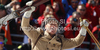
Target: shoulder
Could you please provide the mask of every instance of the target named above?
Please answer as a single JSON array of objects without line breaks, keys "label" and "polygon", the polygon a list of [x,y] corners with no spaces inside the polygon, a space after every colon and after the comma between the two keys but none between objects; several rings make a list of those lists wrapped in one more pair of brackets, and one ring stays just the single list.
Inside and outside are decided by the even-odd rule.
[{"label": "shoulder", "polygon": [[44,33],[43,29],[39,27],[40,28],[35,29],[39,32],[37,33],[43,34]]}]

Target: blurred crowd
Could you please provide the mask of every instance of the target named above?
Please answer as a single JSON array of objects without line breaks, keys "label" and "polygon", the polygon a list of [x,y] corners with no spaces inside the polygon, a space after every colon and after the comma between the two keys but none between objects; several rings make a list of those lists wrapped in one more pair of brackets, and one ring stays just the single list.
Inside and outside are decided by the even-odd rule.
[{"label": "blurred crowd", "polygon": [[[51,0],[47,2],[42,4],[37,7],[35,12],[32,13],[30,20],[30,24],[36,28],[39,27],[43,28],[45,32],[44,26],[45,28],[45,23],[43,22],[49,18],[56,18],[59,22],[60,23],[59,28],[57,32],[58,33],[62,35],[64,35],[65,38],[73,38],[77,36],[79,32],[80,28],[80,18],[84,19],[88,19],[90,26],[89,24],[89,29],[91,30],[94,35],[98,40],[100,43],[100,13],[99,15],[100,11],[100,1],[98,0]],[[4,17],[9,15],[15,11],[19,10],[27,5],[26,4],[26,3],[32,1],[30,0],[0,0],[0,18]],[[5,26],[1,25],[3,26],[0,26],[0,34],[8,33],[13,34],[19,34],[24,35],[24,33],[21,29],[21,21],[23,14],[20,14],[22,15],[18,18],[15,18],[8,21],[6,22],[9,23]],[[17,37],[19,38],[11,37],[11,36],[7,34],[6,36],[5,34],[5,39],[7,39],[7,43],[5,44],[4,42],[5,42],[4,38],[0,35],[0,50],[4,49],[5,50],[6,50],[4,46],[4,43],[6,46],[6,44],[8,45],[13,45],[12,42],[12,40],[16,40],[20,41],[24,39]],[[90,44],[91,45],[83,44],[77,48],[87,48],[91,50],[92,49],[96,49],[94,50],[98,49],[93,45],[91,44],[94,43],[94,42],[89,35],[88,33],[85,39],[85,42],[89,42]],[[31,47],[31,43],[30,39],[28,39],[29,43],[27,44],[23,44],[13,49],[14,50],[32,50],[30,49]],[[7,36],[10,36],[8,40],[7,37]],[[34,0],[34,2],[36,1],[38,0]],[[50,15],[52,16],[48,16],[48,14]],[[2,23],[1,20],[0,22]]]}]

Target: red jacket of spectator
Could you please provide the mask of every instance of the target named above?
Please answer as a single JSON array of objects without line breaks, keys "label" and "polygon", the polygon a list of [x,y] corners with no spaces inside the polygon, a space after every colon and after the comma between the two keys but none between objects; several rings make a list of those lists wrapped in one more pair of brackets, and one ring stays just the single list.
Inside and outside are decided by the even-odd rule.
[{"label": "red jacket of spectator", "polygon": [[100,10],[100,6],[99,5],[97,6],[93,6],[87,3],[86,4],[87,12],[86,13],[88,17],[89,17],[92,22],[92,26],[94,27],[94,26],[98,25],[98,17],[100,17],[100,13],[99,15]]},{"label": "red jacket of spectator", "polygon": [[70,19],[72,18],[72,15],[70,16],[69,17],[66,21],[66,23],[70,23]]},{"label": "red jacket of spectator", "polygon": [[38,21],[38,25],[41,26],[42,22],[44,19],[45,18],[43,14],[42,16],[39,17],[37,21]]},{"label": "red jacket of spectator", "polygon": [[[97,38],[95,39],[98,39],[98,34],[100,31],[100,27],[99,29],[100,26],[98,25],[94,27],[92,31],[93,35]],[[93,39],[90,41],[94,42]]]},{"label": "red jacket of spectator", "polygon": [[[75,27],[74,27],[70,24],[69,24],[63,29],[65,30],[64,34],[65,38],[74,38],[78,35],[80,28],[79,26]],[[75,29],[76,29],[76,30],[75,31]]]},{"label": "red jacket of spectator", "polygon": [[41,15],[42,15],[44,11],[46,6],[43,4],[42,3],[39,7],[40,16]]},{"label": "red jacket of spectator", "polygon": [[[70,23],[70,19],[72,18],[72,15],[70,16],[69,17],[66,21],[66,23]],[[86,16],[85,16],[81,19],[88,19],[90,22],[90,20],[91,19]]]}]

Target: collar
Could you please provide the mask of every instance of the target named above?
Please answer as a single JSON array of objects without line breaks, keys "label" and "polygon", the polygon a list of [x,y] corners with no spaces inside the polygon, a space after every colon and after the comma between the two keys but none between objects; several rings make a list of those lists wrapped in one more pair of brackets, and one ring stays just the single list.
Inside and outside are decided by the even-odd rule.
[{"label": "collar", "polygon": [[52,38],[49,34],[49,33],[45,31],[44,34],[44,36],[42,38],[43,41],[49,41],[49,42],[61,44],[61,38],[60,40],[61,36],[59,39],[59,35],[57,34]]},{"label": "collar", "polygon": [[46,31],[45,30],[44,37],[51,40],[52,38],[48,32]]}]

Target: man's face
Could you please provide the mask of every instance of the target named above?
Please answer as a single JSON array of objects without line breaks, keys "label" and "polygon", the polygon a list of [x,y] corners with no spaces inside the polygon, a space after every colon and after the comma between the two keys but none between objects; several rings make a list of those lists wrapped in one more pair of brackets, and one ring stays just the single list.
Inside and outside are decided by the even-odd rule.
[{"label": "man's face", "polygon": [[20,4],[17,0],[13,5],[12,9],[13,8],[15,10],[21,9],[20,8]]},{"label": "man's face", "polygon": [[75,9],[77,7],[79,2],[77,1],[79,0],[71,0],[71,4],[73,9]]},{"label": "man's face", "polygon": [[0,50],[2,50],[4,46],[3,39],[0,39]]},{"label": "man's face", "polygon": [[4,17],[6,14],[5,10],[0,10],[0,18]]},{"label": "man's face", "polygon": [[53,4],[53,8],[56,13],[59,9],[59,4],[55,2]]},{"label": "man's face", "polygon": [[51,9],[48,5],[45,9],[44,13],[44,17],[45,16],[49,14],[53,14],[53,12],[52,7]]},{"label": "man's face", "polygon": [[53,35],[56,34],[58,27],[58,25],[56,21],[48,21],[50,22],[46,24],[45,28],[47,32]]},{"label": "man's face", "polygon": [[86,8],[82,6],[78,6],[77,11],[78,12],[82,15],[80,16],[84,16],[86,12]]},{"label": "man's face", "polygon": [[78,26],[80,22],[79,21],[80,15],[78,14],[74,14],[73,17],[72,23],[73,23],[77,26]]}]

